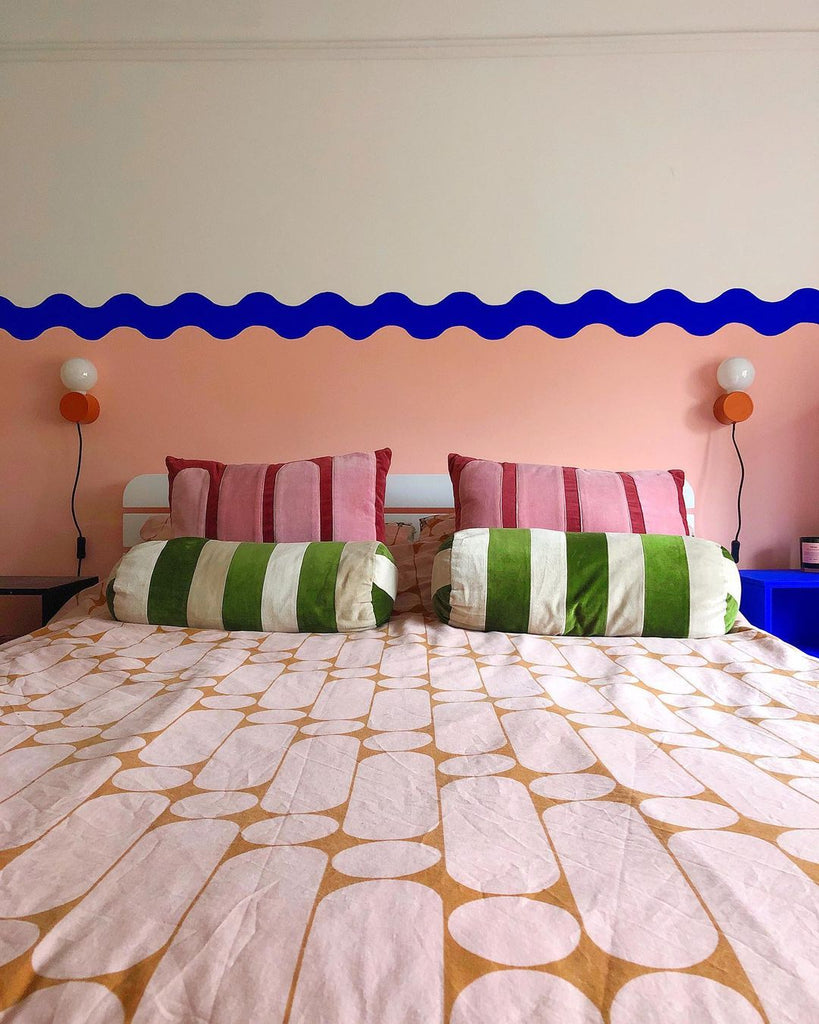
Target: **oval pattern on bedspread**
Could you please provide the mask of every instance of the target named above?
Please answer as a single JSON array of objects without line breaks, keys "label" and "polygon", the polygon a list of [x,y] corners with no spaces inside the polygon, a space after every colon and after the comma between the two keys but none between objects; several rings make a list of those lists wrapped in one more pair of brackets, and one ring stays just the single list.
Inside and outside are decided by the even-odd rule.
[{"label": "oval pattern on bedspread", "polygon": [[816,978],[819,859],[819,673],[815,662],[748,628],[706,640],[558,638],[454,630],[421,615],[421,593],[407,590],[391,623],[359,635],[234,633],[114,623],[91,611],[55,622],[43,633],[0,650],[0,1022],[77,1024],[274,1022],[356,1024],[526,1024],[553,1019],[578,1024],[711,1020],[718,1024],[819,1020]]}]

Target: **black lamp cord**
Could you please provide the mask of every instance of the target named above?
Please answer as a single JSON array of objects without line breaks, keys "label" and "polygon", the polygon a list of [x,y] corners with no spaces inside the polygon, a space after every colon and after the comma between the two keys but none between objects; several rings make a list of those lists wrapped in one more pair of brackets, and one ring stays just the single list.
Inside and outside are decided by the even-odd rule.
[{"label": "black lamp cord", "polygon": [[71,514],[77,533],[76,555],[77,557],[77,576],[81,576],[81,565],[86,556],[86,539],[83,534],[79,523],[77,519],[75,508],[75,498],[81,471],[83,450],[83,440],[81,426],[79,422],[77,423],[78,443],[78,451],[77,468],[71,495]]},{"label": "black lamp cord", "polygon": [[745,467],[739,447],[736,440],[736,423],[732,423],[732,440],[739,462],[741,470],[740,481],[737,496],[737,528],[735,537],[731,544],[731,554],[735,562],[739,563],[740,541],[740,535],[742,524],[741,498],[745,477]]}]

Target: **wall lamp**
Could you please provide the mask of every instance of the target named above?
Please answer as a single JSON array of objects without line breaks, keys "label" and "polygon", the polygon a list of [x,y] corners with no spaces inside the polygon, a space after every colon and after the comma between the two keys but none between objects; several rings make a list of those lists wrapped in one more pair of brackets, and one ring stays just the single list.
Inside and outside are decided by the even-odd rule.
[{"label": "wall lamp", "polygon": [[754,411],[754,404],[746,389],[753,384],[755,377],[755,369],[751,361],[743,357],[735,356],[724,360],[719,366],[717,372],[717,382],[724,392],[716,400],[713,408],[714,416],[720,423],[731,426],[732,442],[736,452],[740,467],[740,480],[737,495],[737,530],[731,545],[731,553],[735,562],[739,563],[740,543],[740,536],[742,524],[741,499],[745,476],[745,466],[736,438],[736,424],[748,419]]},{"label": "wall lamp", "polygon": [[60,372],[61,381],[68,390],[63,396],[60,402],[60,412],[65,419],[76,424],[78,439],[78,452],[76,472],[71,495],[71,514],[77,533],[76,551],[77,563],[77,576],[81,574],[82,561],[86,558],[86,540],[76,516],[75,501],[82,465],[83,445],[82,426],[92,423],[99,417],[100,405],[96,397],[89,393],[96,383],[98,378],[96,367],[87,359],[76,357],[63,362]]}]

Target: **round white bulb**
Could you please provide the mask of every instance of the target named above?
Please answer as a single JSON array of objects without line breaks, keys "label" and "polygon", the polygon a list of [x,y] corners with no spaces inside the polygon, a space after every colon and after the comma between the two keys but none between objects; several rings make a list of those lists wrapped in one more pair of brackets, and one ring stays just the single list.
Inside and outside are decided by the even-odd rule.
[{"label": "round white bulb", "polygon": [[755,369],[751,361],[744,357],[734,356],[723,361],[717,369],[717,379],[720,386],[726,392],[746,391],[754,382],[755,374]]},{"label": "round white bulb", "polygon": [[98,376],[96,368],[93,363],[86,359],[79,357],[74,357],[64,362],[60,371],[60,377],[64,386],[70,391],[85,393],[91,390],[97,382]]}]

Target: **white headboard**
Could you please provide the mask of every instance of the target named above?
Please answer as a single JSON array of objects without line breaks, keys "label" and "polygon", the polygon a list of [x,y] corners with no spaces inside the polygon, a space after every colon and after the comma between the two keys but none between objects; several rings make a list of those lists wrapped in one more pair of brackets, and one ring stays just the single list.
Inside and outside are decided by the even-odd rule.
[{"label": "white headboard", "polygon": [[[453,509],[453,492],[448,474],[396,474],[390,473],[387,477],[385,500],[385,517],[387,521],[409,522],[417,528],[420,515]],[[169,511],[168,478],[166,474],[145,474],[133,478],[125,487],[123,498],[123,544],[127,549],[140,541],[139,530],[150,515]]]},{"label": "white headboard", "polygon": [[[417,528],[419,516],[453,509],[453,493],[449,474],[390,474],[387,478],[385,502],[385,518],[389,521],[410,522]],[[140,528],[150,515],[169,511],[168,478],[166,474],[145,474],[133,478],[125,487],[123,498],[123,545],[127,549],[140,541]],[[689,530],[694,535],[694,490],[686,480],[684,492]]]}]

